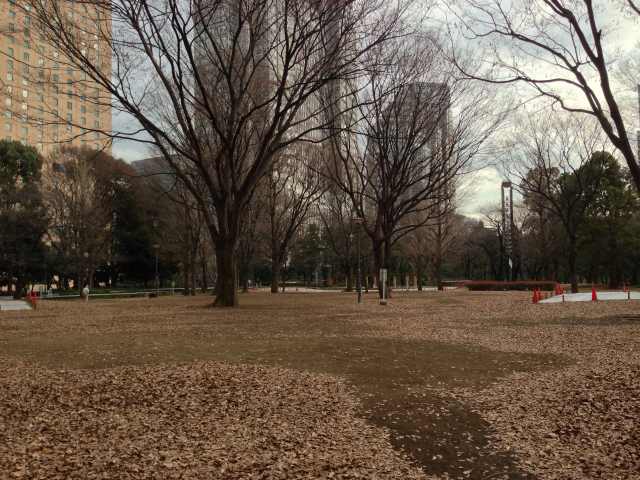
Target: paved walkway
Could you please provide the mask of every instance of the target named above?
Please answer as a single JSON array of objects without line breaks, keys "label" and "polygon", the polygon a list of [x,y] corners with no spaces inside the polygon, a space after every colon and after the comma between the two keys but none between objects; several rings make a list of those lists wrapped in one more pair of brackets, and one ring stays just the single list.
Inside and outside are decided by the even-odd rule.
[{"label": "paved walkway", "polygon": [[[609,292],[597,292],[598,301],[627,300],[629,300],[627,292],[617,291],[611,291]],[[583,292],[585,293],[568,294],[564,294],[564,302],[588,302],[592,301],[592,296],[591,292]],[[540,301],[540,303],[562,303],[563,301],[562,295],[557,295],[550,298]],[[640,292],[630,292],[630,300],[640,300]]]},{"label": "paved walkway", "polygon": [[19,300],[14,300],[10,297],[0,297],[0,311],[8,311],[27,310],[31,310],[31,306],[25,301]]}]

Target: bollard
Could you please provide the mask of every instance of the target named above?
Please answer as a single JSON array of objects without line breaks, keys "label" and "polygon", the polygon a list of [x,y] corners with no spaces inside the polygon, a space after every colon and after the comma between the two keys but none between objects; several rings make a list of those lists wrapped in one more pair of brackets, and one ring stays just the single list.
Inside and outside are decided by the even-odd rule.
[{"label": "bollard", "polygon": [[562,303],[565,303],[565,296],[563,292],[562,297]]}]

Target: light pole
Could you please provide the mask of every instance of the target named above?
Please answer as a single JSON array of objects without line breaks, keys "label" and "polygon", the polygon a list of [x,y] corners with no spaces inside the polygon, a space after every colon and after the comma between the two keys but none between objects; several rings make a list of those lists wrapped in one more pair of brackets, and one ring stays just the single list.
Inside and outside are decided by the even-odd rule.
[{"label": "light pole", "polygon": [[156,243],[153,246],[155,253],[155,278],[156,296],[159,296],[159,278],[158,257],[158,253],[160,245]]},{"label": "light pole", "polygon": [[362,223],[362,219],[357,216],[354,220],[354,224],[358,225],[357,238],[357,281],[356,279],[357,285],[356,284],[357,293],[357,300],[358,304],[362,304],[362,289],[361,266],[360,232]]},{"label": "light pole", "polygon": [[[158,254],[160,245],[158,243],[154,243],[152,246],[154,250],[155,256],[155,281],[156,297],[160,296],[159,295],[159,281]],[[154,235],[157,239],[157,234],[158,222],[157,218],[154,218],[152,223],[153,227]]]},{"label": "light pole", "polygon": [[89,254],[86,250],[83,254],[83,255],[85,262],[85,281],[86,286],[89,286],[90,281],[89,276]]}]

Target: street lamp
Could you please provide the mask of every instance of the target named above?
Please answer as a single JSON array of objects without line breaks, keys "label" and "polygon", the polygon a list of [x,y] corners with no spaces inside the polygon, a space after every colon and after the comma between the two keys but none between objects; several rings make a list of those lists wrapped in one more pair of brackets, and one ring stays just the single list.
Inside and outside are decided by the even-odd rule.
[{"label": "street lamp", "polygon": [[[160,246],[157,242],[152,245],[155,253],[155,281],[156,297],[159,297],[159,269],[158,254]],[[157,239],[157,229],[159,224],[157,218],[154,218],[152,223],[154,235]]]},{"label": "street lamp", "polygon": [[89,254],[86,250],[83,254],[83,255],[85,262],[85,276],[86,286],[88,286],[90,282],[89,279]]},{"label": "street lamp", "polygon": [[159,296],[159,278],[158,257],[158,253],[160,245],[156,243],[153,246],[155,253],[155,278],[156,296]]},{"label": "street lamp", "polygon": [[356,282],[357,296],[357,300],[358,304],[362,304],[362,288],[361,265],[360,232],[363,221],[360,217],[357,217],[353,220],[355,224],[360,226],[357,233],[357,278]]}]

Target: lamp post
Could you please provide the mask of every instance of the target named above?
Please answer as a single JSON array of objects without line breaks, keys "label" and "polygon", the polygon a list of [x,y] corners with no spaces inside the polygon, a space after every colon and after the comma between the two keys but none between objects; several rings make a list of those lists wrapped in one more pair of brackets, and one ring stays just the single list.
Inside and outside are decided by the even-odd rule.
[{"label": "lamp post", "polygon": [[89,280],[89,254],[86,250],[83,254],[83,255],[85,262],[85,276],[86,286],[89,286],[90,281]]},{"label": "lamp post", "polygon": [[160,245],[156,243],[153,246],[155,253],[155,280],[156,296],[159,296],[159,274],[158,253]]},{"label": "lamp post", "polygon": [[357,296],[357,303],[360,304],[362,303],[362,288],[361,265],[360,232],[362,223],[362,219],[358,217],[354,218],[354,223],[359,226],[357,234],[357,278],[356,282]]},{"label": "lamp post", "polygon": [[[159,295],[159,269],[158,254],[160,245],[158,243],[154,243],[152,246],[154,250],[155,256],[155,281],[156,297],[160,296]],[[154,235],[157,239],[157,234],[158,222],[157,218],[154,218],[152,223],[154,232]]]}]

